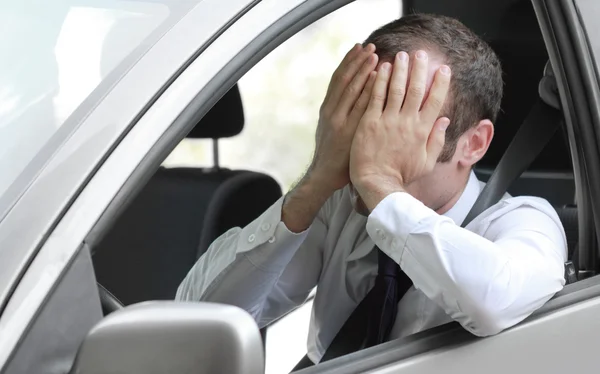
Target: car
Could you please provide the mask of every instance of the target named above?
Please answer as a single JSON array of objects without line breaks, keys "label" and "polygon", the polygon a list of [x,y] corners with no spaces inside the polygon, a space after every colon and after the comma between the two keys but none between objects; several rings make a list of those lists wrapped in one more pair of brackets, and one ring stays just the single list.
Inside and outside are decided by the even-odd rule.
[{"label": "car", "polygon": [[[248,313],[226,304],[169,302],[185,272],[213,239],[228,228],[251,220],[284,192],[276,180],[266,173],[220,168],[218,138],[237,135],[245,122],[237,83],[244,74],[282,43],[319,19],[353,2],[348,0],[196,0],[89,1],[69,0],[56,3],[6,2],[0,5],[3,35],[0,41],[0,204],[0,373],[265,373],[264,336]],[[600,30],[596,21],[600,13],[600,3],[594,0],[476,1],[406,0],[402,9],[453,15],[484,37],[497,52],[503,64],[506,88],[493,146],[475,171],[481,179],[490,179],[522,124],[527,123],[537,103],[553,107],[561,129],[551,134],[547,147],[508,189],[511,194],[543,196],[555,206],[568,234],[570,260],[575,264],[577,278],[528,319],[497,335],[478,339],[454,322],[304,369],[301,373],[384,373],[443,372],[478,373],[595,371],[595,349],[600,342],[600,279],[597,275],[600,224]],[[186,136],[214,139],[215,166],[209,169],[161,169],[162,162]],[[70,42],[56,43],[59,35],[67,35]],[[106,30],[102,39],[89,30]]]}]

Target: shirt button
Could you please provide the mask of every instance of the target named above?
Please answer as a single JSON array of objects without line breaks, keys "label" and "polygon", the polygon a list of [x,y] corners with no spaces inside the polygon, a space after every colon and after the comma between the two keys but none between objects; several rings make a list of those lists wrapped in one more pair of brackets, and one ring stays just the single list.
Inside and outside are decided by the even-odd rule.
[{"label": "shirt button", "polygon": [[255,236],[256,235],[252,234],[248,237],[248,242],[252,243],[253,241],[254,243],[255,237]]},{"label": "shirt button", "polygon": [[272,237],[268,240],[269,243],[273,243],[277,240],[276,239],[274,236]]},{"label": "shirt button", "polygon": [[262,231],[268,231],[270,229],[271,225],[267,223],[263,224],[261,227]]}]

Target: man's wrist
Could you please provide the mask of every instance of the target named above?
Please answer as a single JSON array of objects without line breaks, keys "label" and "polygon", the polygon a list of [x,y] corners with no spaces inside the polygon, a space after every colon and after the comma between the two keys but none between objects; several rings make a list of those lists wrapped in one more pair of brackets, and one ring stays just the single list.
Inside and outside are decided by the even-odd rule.
[{"label": "man's wrist", "polygon": [[309,193],[319,199],[327,200],[338,188],[333,184],[331,180],[331,176],[327,174],[316,169],[310,168],[303,177],[298,184],[296,188],[300,188]]},{"label": "man's wrist", "polygon": [[372,212],[379,203],[392,193],[401,192],[406,192],[403,185],[397,181],[391,179],[381,178],[372,178],[368,181],[365,181],[355,185],[355,187],[369,211]]},{"label": "man's wrist", "polygon": [[322,180],[320,176],[308,172],[292,190],[285,196],[282,211],[282,220],[288,229],[295,233],[300,233],[308,228],[325,202],[332,196],[335,190]]}]

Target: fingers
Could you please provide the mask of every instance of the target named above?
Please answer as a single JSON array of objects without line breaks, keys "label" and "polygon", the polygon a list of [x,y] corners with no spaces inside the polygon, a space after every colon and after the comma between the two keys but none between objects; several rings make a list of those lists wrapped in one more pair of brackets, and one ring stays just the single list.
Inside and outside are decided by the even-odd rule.
[{"label": "fingers", "polygon": [[355,103],[349,117],[349,123],[357,125],[364,114],[368,106],[370,100],[371,92],[373,88],[376,79],[377,73],[376,71],[371,71],[368,77],[367,83],[362,91],[361,95]]},{"label": "fingers", "polygon": [[338,111],[345,116],[352,110],[357,100],[361,94],[370,75],[374,70],[377,65],[378,57],[376,54],[371,54],[363,64],[358,72],[354,77],[351,83],[346,87],[338,104]]},{"label": "fingers", "polygon": [[390,63],[384,62],[380,67],[377,73],[373,87],[371,91],[370,99],[369,104],[367,110],[368,112],[377,113],[381,114],[383,111],[387,94],[387,89],[390,77],[392,67]]},{"label": "fingers", "polygon": [[342,62],[334,74],[329,88],[330,90],[327,97],[331,105],[337,106],[342,95],[357,73],[365,62],[375,51],[375,47],[373,44],[369,44],[356,53],[356,55],[351,54],[348,60]]},{"label": "fingers", "polygon": [[439,68],[436,73],[434,79],[429,95],[421,110],[421,118],[427,123],[434,123],[443,107],[450,85],[451,72],[449,67],[444,65]]},{"label": "fingers", "polygon": [[410,83],[408,87],[404,103],[401,110],[406,113],[415,113],[419,112],[423,98],[425,94],[428,62],[428,57],[425,51],[420,50],[416,52],[410,76]]},{"label": "fingers", "polygon": [[344,57],[342,60],[338,69],[341,68],[345,67],[354,58],[363,48],[363,47],[360,43],[356,43],[352,48]]},{"label": "fingers", "polygon": [[408,75],[408,66],[409,57],[406,52],[399,52],[395,58],[386,106],[386,111],[390,111],[392,113],[398,113],[401,109],[406,91],[406,87]]},{"label": "fingers", "polygon": [[[363,48],[361,44],[359,43],[358,43],[353,46],[353,48],[349,50],[342,60],[340,64],[336,69],[333,74],[332,79],[337,75],[339,71],[345,67]],[[327,91],[324,102],[325,100],[325,103],[330,96],[331,96],[332,84],[330,84]]]},{"label": "fingers", "polygon": [[427,170],[432,170],[439,156],[443,149],[445,142],[445,138],[446,130],[450,123],[450,119],[446,117],[442,117],[437,120],[434,124],[428,139],[426,147],[427,155]]}]

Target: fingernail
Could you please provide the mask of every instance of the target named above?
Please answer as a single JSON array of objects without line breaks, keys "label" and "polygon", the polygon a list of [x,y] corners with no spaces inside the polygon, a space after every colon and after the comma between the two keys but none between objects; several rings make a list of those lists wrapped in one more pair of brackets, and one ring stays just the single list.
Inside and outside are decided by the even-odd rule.
[{"label": "fingernail", "polygon": [[440,124],[439,129],[442,132],[446,131],[450,123],[450,121],[451,120],[447,119]]},{"label": "fingernail", "polygon": [[423,60],[427,59],[427,53],[425,51],[421,51],[421,50],[417,52],[416,55],[417,58]]},{"label": "fingernail", "polygon": [[370,43],[367,46],[367,50],[370,52],[374,52],[375,50],[376,49],[374,44]]},{"label": "fingernail", "polygon": [[402,51],[403,52],[399,52],[398,56],[400,61],[404,62],[408,60],[408,54],[406,52]]},{"label": "fingernail", "polygon": [[450,71],[451,72],[449,67],[445,65],[443,65],[440,69],[441,73],[443,73],[445,75],[450,75]]},{"label": "fingernail", "polygon": [[391,68],[391,63],[390,65],[387,61],[386,63],[382,64],[381,69],[386,72],[389,72]]}]

